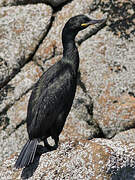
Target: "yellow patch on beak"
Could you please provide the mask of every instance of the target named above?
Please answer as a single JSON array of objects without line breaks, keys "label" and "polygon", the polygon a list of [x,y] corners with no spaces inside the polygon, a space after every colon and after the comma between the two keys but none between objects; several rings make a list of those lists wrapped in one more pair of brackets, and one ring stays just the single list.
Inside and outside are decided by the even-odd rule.
[{"label": "yellow patch on beak", "polygon": [[80,25],[83,27],[85,27],[89,25],[88,23],[84,23]]}]

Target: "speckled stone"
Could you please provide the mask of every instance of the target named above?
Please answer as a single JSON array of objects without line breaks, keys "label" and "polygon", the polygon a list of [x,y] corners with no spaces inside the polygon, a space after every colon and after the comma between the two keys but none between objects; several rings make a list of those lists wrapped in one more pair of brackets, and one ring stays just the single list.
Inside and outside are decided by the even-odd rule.
[{"label": "speckled stone", "polygon": [[25,65],[17,75],[5,86],[4,87],[1,91],[0,111],[1,114],[5,109],[6,109],[15,103],[15,101],[19,100],[22,95],[26,93],[26,92],[32,88],[32,87],[42,74],[42,71],[39,66],[38,66],[33,62],[29,62],[29,63]]},{"label": "speckled stone", "polygon": [[110,0],[93,0],[99,2],[98,6],[96,7],[98,8],[103,12],[107,12],[108,14],[108,22],[109,30],[111,31],[120,38],[129,39],[130,39],[131,35],[133,35],[135,34],[134,27],[135,20],[134,19],[135,12],[134,11],[134,7],[135,3],[134,1],[124,0],[119,0],[111,2]]},{"label": "speckled stone", "polygon": [[99,32],[94,36],[82,44],[80,48],[80,57],[81,61],[80,66],[81,77],[86,87],[88,94],[92,97],[94,106],[93,116],[95,120],[98,124],[102,131],[105,137],[111,138],[113,136],[118,132],[130,128],[135,127],[135,100],[134,96],[135,92],[135,88],[134,84],[135,80],[135,63],[134,59],[135,53],[135,38],[131,37],[130,41],[126,40],[120,39],[116,36],[114,36],[112,32],[107,31],[107,28],[105,28]]},{"label": "speckled stone", "polygon": [[[14,128],[14,124],[13,123],[13,127],[11,123],[11,126],[5,131],[6,130],[2,130],[0,133],[0,144],[1,148],[0,161],[0,167],[2,163],[5,159],[6,159],[10,157],[12,154],[13,153],[20,152],[21,149],[26,141],[27,141],[28,137],[26,127],[26,123],[24,126],[23,124],[18,128]],[[24,114],[25,116],[25,113]]]},{"label": "speckled stone", "polygon": [[[21,149],[22,145],[23,146],[26,139],[28,135],[27,136],[27,132],[26,125],[22,125],[25,123],[27,112],[27,108],[28,102],[31,92],[30,90],[29,92],[21,97],[20,97],[19,101],[16,101],[7,111],[3,117],[3,126],[1,126],[0,133],[0,145],[1,149],[0,162],[1,164],[2,160],[3,160],[9,156],[14,152],[16,152]],[[6,123],[7,119],[9,121]],[[22,137],[23,134],[23,139]],[[22,136],[21,134],[22,132]]]},{"label": "speckled stone", "polygon": [[12,78],[28,60],[31,56],[42,38],[43,38],[47,30],[50,23],[52,13],[52,9],[48,6],[43,4],[36,4],[38,5],[17,6],[16,8],[12,7],[2,7],[0,13],[0,87]]},{"label": "speckled stone", "polygon": [[[133,135],[135,133],[135,128],[134,130],[130,130],[129,134],[129,141],[127,145],[120,140],[111,140],[97,138],[92,140],[93,141],[72,139],[72,140],[67,139],[59,146],[57,150],[43,154],[40,158],[37,156],[33,164],[23,170],[23,171],[14,169],[13,166],[17,157],[17,153],[12,154],[7,160],[3,162],[2,166],[0,167],[0,171],[1,179],[4,180],[7,176],[10,179],[21,179],[21,177],[26,178],[30,180],[37,180],[41,179],[45,180],[50,179],[65,179],[69,180],[74,179],[85,179],[83,180],[91,179],[100,180],[98,179],[105,180],[103,179],[110,180],[111,176],[118,173],[119,169],[131,167],[129,168],[135,168],[135,139]],[[122,134],[124,137],[125,130]],[[121,132],[118,136],[121,136]]]},{"label": "speckled stone", "polygon": [[1,0],[0,3],[0,7],[7,6],[15,6],[20,5],[33,4],[42,3],[51,5],[53,7],[57,7],[62,4],[66,2],[66,1],[70,1],[68,0]]}]

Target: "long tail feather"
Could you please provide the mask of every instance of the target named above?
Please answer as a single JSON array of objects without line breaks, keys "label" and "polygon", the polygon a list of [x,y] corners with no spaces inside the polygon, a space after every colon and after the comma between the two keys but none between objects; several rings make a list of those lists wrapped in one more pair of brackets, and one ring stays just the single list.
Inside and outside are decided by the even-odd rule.
[{"label": "long tail feather", "polygon": [[31,163],[33,162],[36,150],[37,149],[38,139],[34,139],[32,140],[28,140],[26,144],[24,146],[15,164],[15,167],[18,168],[22,168],[27,166]]}]

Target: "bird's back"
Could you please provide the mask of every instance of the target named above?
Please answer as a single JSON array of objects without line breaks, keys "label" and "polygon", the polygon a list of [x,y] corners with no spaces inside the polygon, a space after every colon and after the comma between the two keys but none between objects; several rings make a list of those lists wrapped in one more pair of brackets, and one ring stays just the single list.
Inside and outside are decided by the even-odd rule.
[{"label": "bird's back", "polygon": [[71,64],[63,62],[64,61],[60,61],[54,65],[50,68],[44,73],[36,84],[33,90],[29,101],[27,117],[27,125],[28,133],[30,138],[36,138],[42,136],[50,136],[49,131],[51,127],[52,126],[56,123],[57,119],[61,116],[61,121],[65,121],[68,114],[70,110],[72,104],[76,89],[77,74],[75,73]]}]

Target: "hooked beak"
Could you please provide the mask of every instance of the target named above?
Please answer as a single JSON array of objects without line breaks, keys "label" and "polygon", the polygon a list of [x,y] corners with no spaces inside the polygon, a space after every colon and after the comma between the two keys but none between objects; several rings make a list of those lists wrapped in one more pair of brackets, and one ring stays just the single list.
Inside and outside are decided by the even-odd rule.
[{"label": "hooked beak", "polygon": [[90,20],[90,22],[81,24],[82,27],[87,27],[87,26],[99,23],[103,23],[107,20],[105,19],[101,19],[99,20]]}]

